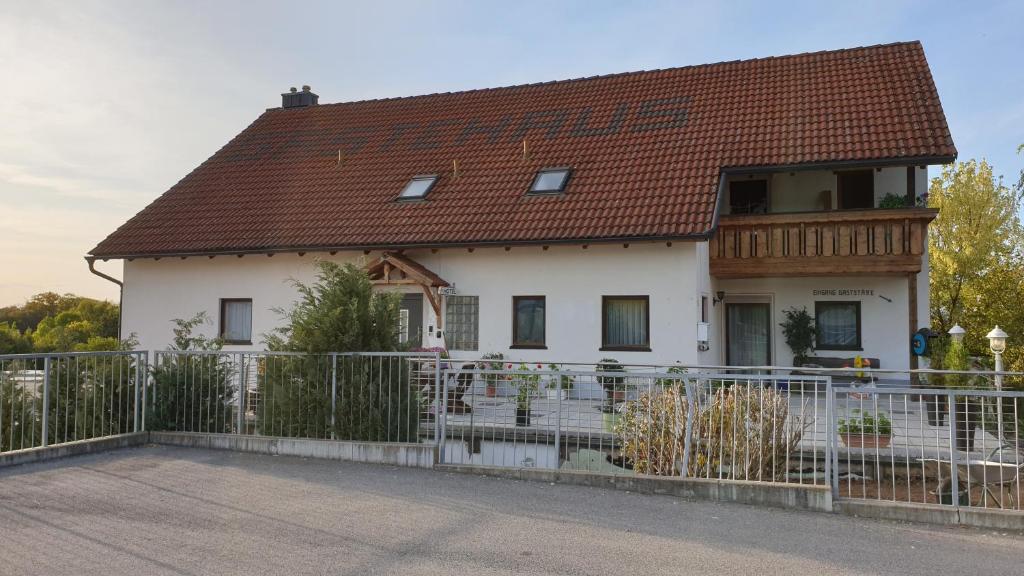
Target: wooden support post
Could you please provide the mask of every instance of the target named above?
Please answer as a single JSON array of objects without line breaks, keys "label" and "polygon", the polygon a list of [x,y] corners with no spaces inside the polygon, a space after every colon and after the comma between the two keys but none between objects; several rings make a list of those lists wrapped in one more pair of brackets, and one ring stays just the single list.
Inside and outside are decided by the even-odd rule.
[{"label": "wooden support post", "polygon": [[[917,309],[918,303],[917,292],[918,286],[916,273],[911,273],[907,275],[908,287],[908,305],[909,331],[906,340],[910,357],[910,369],[917,369],[919,366],[918,358],[910,349],[912,336],[918,329],[918,313]],[[919,385],[919,379],[917,374],[911,374],[911,385],[915,386]]]}]

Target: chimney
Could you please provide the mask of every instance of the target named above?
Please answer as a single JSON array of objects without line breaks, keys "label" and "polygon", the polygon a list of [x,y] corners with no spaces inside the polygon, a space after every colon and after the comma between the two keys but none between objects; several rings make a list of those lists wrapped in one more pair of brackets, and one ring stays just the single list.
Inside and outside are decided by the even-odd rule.
[{"label": "chimney", "polygon": [[282,108],[288,108],[314,106],[318,104],[318,95],[312,92],[309,85],[304,85],[299,92],[295,87],[291,87],[289,92],[282,94]]}]

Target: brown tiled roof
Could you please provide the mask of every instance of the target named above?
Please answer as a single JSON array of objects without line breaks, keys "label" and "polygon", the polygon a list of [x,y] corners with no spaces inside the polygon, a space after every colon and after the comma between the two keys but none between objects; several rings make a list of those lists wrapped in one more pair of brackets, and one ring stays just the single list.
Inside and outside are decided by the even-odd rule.
[{"label": "brown tiled roof", "polygon": [[[94,248],[90,254],[100,257],[303,249],[392,247],[695,237],[712,229],[720,172],[726,168],[888,160],[949,161],[956,153],[921,45],[913,42],[501,88],[266,111],[218,152]],[[524,196],[538,168],[571,166],[574,172],[564,195],[544,197]],[[425,202],[394,201],[410,177],[422,174],[441,175]]]}]

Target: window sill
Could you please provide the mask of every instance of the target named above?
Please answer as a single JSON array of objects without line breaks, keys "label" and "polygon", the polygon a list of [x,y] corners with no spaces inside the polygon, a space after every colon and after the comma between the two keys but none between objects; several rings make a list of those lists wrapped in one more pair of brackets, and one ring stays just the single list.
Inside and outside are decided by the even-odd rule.
[{"label": "window sill", "polygon": [[627,347],[605,346],[599,347],[599,351],[610,351],[633,352],[652,352],[650,347],[637,346]]},{"label": "window sill", "polygon": [[239,340],[222,340],[222,344],[231,346],[236,345],[244,345],[251,346],[253,341],[249,340],[243,341]]},{"label": "window sill", "polygon": [[549,348],[545,345],[540,345],[514,344],[508,347],[511,349],[532,349],[545,350]]}]

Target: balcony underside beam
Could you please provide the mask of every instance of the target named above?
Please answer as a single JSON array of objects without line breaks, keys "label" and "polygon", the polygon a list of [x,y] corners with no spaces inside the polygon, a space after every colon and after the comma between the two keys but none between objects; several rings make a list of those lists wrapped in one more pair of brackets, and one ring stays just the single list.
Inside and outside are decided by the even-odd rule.
[{"label": "balcony underside beam", "polygon": [[797,277],[842,275],[881,276],[896,275],[903,276],[921,271],[921,257],[917,255],[875,255],[869,256],[797,257],[777,257],[712,259],[710,263],[711,276],[726,279],[768,277]]}]

